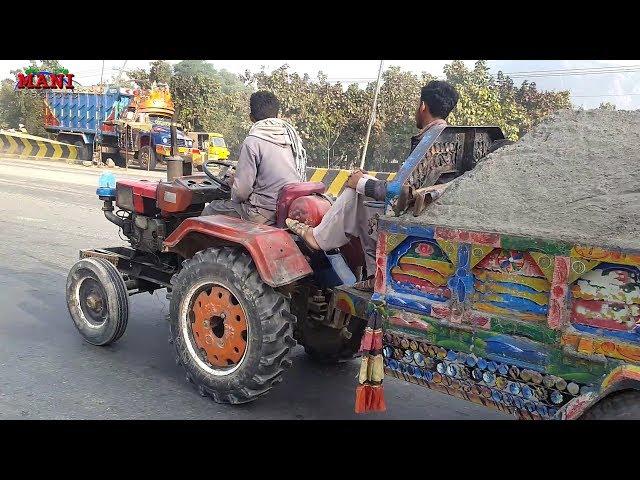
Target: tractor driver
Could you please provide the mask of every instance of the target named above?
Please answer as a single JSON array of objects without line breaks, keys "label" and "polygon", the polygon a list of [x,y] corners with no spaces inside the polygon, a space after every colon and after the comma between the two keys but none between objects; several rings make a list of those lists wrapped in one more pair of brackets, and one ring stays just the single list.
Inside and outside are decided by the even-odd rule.
[{"label": "tractor driver", "polygon": [[274,94],[268,91],[257,91],[250,96],[250,118],[253,123],[248,135],[241,146],[235,174],[228,177],[227,182],[231,189],[231,199],[213,201],[206,206],[201,215],[223,214],[257,223],[271,225],[275,223],[276,204],[281,189],[287,185],[300,182],[305,178],[306,156],[301,140],[293,126],[279,118],[280,102]]},{"label": "tractor driver", "polygon": [[[329,251],[341,247],[349,242],[351,237],[359,237],[364,252],[368,277],[365,281],[357,283],[354,287],[366,291],[373,291],[377,234],[370,226],[371,219],[377,214],[383,214],[382,209],[369,207],[363,203],[367,198],[379,201],[385,200],[387,187],[386,182],[367,176],[362,170],[357,170],[352,173],[347,182],[347,186],[325,215],[319,225],[313,228],[289,218],[285,221],[290,230],[304,240],[311,249]],[[422,88],[420,99],[415,115],[416,127],[421,131],[411,139],[411,151],[417,146],[427,130],[438,124],[446,124],[445,120],[458,102],[459,95],[451,85],[444,81],[432,81]],[[429,187],[433,198],[439,196],[446,187],[446,183]]]}]

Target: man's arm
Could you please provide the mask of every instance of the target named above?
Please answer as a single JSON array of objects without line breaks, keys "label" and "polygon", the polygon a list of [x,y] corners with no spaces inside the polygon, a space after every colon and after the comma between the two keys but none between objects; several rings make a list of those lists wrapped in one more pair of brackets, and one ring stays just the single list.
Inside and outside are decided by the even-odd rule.
[{"label": "man's arm", "polygon": [[386,197],[387,183],[386,181],[378,180],[369,176],[363,170],[355,170],[350,176],[347,182],[347,186],[356,190],[357,193],[372,198],[377,201],[384,201]]},{"label": "man's arm", "polygon": [[252,191],[256,179],[258,158],[254,151],[247,145],[243,143],[241,148],[231,191],[231,200],[237,203],[242,203],[247,201]]}]

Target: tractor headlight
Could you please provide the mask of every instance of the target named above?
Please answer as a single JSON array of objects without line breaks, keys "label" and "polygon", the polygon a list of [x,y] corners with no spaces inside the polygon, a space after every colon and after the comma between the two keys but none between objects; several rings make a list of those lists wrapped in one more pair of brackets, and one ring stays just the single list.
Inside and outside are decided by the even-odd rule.
[{"label": "tractor headlight", "polygon": [[117,186],[116,191],[116,205],[120,208],[129,211],[135,211],[134,205],[133,190],[131,187]]},{"label": "tractor headlight", "polygon": [[161,141],[162,141],[163,144],[167,144],[169,141],[168,137],[162,137]]}]

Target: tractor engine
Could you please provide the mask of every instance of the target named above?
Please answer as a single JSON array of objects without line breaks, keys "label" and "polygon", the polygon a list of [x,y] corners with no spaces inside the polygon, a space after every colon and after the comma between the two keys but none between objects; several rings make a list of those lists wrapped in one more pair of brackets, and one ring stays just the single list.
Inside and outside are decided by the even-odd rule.
[{"label": "tractor engine", "polygon": [[[203,174],[180,177],[170,182],[139,180],[120,180],[116,182],[112,174],[104,174],[100,181],[100,186],[97,191],[99,198],[104,201],[103,211],[108,220],[119,226],[133,248],[142,252],[158,253],[162,251],[163,242],[184,219],[199,215],[207,202],[217,199],[229,198],[229,194],[216,186]],[[113,200],[119,210],[114,213]]]},{"label": "tractor engine", "polygon": [[121,227],[123,233],[128,239],[131,246],[137,250],[147,252],[157,252],[161,251],[163,241],[167,235],[167,221],[161,216],[161,212],[156,203],[156,194],[158,183],[141,180],[135,181],[124,180],[117,182],[115,193],[116,206],[120,209],[115,215],[113,211],[113,207],[110,201],[105,201],[105,216],[111,221]]},{"label": "tractor engine", "polygon": [[133,223],[130,233],[128,237],[132,247],[142,251],[151,252],[156,252],[161,251],[162,243],[166,237],[166,222],[161,219],[156,219],[132,213]]}]

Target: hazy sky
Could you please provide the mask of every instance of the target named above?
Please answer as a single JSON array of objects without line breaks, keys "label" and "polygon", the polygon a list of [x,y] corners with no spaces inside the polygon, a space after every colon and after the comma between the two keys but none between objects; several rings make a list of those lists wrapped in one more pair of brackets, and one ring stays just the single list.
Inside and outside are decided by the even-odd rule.
[{"label": "hazy sky", "polygon": [[[574,105],[593,108],[606,101],[614,104],[620,109],[640,109],[640,61],[616,60],[597,61],[575,60],[501,60],[488,62],[492,73],[502,72],[511,73],[517,85],[524,80],[535,81],[539,88],[546,90],[570,90]],[[307,73],[314,78],[320,70],[331,80],[364,83],[375,80],[379,64],[376,60],[209,60],[217,70],[223,68],[235,73],[242,73],[246,70],[259,71],[263,68],[269,72],[287,62],[294,71],[302,74]],[[82,85],[99,84],[102,66],[102,60],[66,60],[62,62]],[[384,60],[384,68],[393,65],[418,73],[425,71],[438,76],[442,74],[442,67],[451,61],[419,60]],[[106,60],[104,64],[104,79],[109,79],[124,66],[125,70],[149,66],[149,60],[128,60],[125,65],[124,60]],[[0,78],[10,77],[10,71],[28,64],[27,60],[0,60]],[[474,60],[466,60],[467,65],[472,67]]]}]

